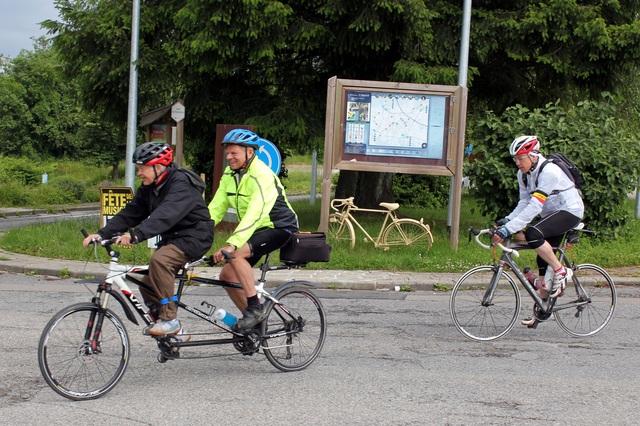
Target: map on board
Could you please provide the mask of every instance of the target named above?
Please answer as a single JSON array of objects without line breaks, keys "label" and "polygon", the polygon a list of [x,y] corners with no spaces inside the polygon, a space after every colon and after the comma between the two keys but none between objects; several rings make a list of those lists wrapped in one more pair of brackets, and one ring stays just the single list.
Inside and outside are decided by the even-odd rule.
[{"label": "map on board", "polygon": [[[347,95],[345,142],[344,153],[349,154],[427,158],[441,158],[444,132],[444,115],[445,103],[443,97],[434,97],[423,94],[380,92],[367,92],[349,91]],[[433,136],[435,143],[429,141]]]}]

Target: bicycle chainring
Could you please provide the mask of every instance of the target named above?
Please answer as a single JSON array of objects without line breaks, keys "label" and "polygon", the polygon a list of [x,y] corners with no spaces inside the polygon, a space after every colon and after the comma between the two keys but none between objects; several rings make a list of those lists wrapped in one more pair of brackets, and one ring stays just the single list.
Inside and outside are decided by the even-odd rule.
[{"label": "bicycle chainring", "polygon": [[250,356],[259,351],[260,345],[262,338],[262,334],[256,329],[254,329],[245,333],[242,340],[239,340],[233,343],[235,349],[242,353],[244,355]]},{"label": "bicycle chainring", "polygon": [[174,344],[179,340],[175,335],[166,335],[168,336],[156,337],[158,347],[160,351],[158,358],[161,363],[166,362],[166,360],[174,360],[180,358],[179,347]]},{"label": "bicycle chainring", "polygon": [[539,321],[544,321],[548,320],[551,316],[553,314],[545,312],[544,312],[537,303],[534,306],[533,310],[533,314],[535,318]]}]

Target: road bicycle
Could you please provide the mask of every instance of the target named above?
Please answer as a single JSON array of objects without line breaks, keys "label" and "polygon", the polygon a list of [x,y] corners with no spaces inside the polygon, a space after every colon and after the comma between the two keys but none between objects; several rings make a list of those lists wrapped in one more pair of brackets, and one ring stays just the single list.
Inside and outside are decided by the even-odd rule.
[{"label": "road bicycle", "polygon": [[[38,361],[41,372],[48,385],[57,393],[72,400],[97,399],[113,389],[123,376],[129,361],[131,346],[128,333],[123,322],[108,304],[113,300],[117,301],[129,321],[139,326],[136,313],[145,325],[153,324],[155,319],[151,311],[132,293],[127,281],[152,291],[140,278],[148,273],[148,266],[134,267],[119,264],[120,253],[112,247],[117,237],[94,243],[96,256],[99,244],[105,248],[110,257],[107,278],[100,281],[91,301],[68,306],[54,315],[43,330],[38,347]],[[156,340],[159,350],[158,361],[162,363],[179,358],[204,358],[229,355],[182,356],[182,349],[225,344],[234,345],[233,353],[252,355],[261,351],[273,366],[286,372],[302,370],[310,365],[320,353],[326,337],[327,322],[323,305],[311,289],[319,285],[305,281],[293,281],[282,284],[271,292],[265,290],[266,274],[270,271],[305,267],[306,263],[291,262],[269,266],[269,254],[260,268],[261,272],[256,288],[267,313],[266,319],[250,331],[237,332],[215,317],[216,306],[206,301],[200,303],[207,311],[186,304],[183,300],[186,288],[195,285],[204,285],[228,288],[242,288],[239,284],[211,278],[198,277],[192,273],[195,266],[212,263],[208,256],[184,265],[176,274],[178,312],[187,312],[204,321],[203,332],[184,335],[148,336]]]},{"label": "road bicycle", "polygon": [[[386,210],[359,208],[353,203],[354,197],[350,197],[346,199],[333,199],[330,206],[335,212],[330,214],[327,233],[330,239],[337,241],[347,241],[351,248],[355,247],[356,240],[354,224],[366,235],[365,242],[369,241],[373,243],[375,248],[382,248],[386,250],[393,246],[406,246],[410,245],[420,247],[426,252],[430,249],[433,242],[433,238],[429,226],[423,223],[423,219],[417,220],[409,218],[398,218],[396,212],[399,207],[399,203],[379,203]],[[372,237],[357,220],[352,214],[356,212],[364,212],[385,214],[384,220],[376,237]]]},{"label": "road bicycle", "polygon": [[[575,337],[591,336],[602,330],[611,321],[616,305],[616,292],[613,280],[603,268],[593,264],[577,264],[567,256],[567,250],[579,241],[579,232],[592,232],[584,229],[584,224],[580,225],[564,234],[560,247],[554,249],[564,266],[572,269],[574,273],[561,297],[543,300],[513,259],[519,256],[518,250],[529,248],[528,245],[508,242],[509,248],[501,244],[485,244],[479,239],[483,235],[493,236],[495,229],[475,230],[471,228],[470,233],[481,247],[494,250],[495,264],[475,267],[465,273],[455,284],[450,297],[450,312],[456,328],[468,338],[479,341],[489,341],[497,339],[507,334],[517,322],[521,304],[521,299],[517,284],[519,282],[534,301],[534,317],[541,322],[553,316],[558,325],[566,332]],[[498,260],[495,250],[496,245],[502,252]]]}]

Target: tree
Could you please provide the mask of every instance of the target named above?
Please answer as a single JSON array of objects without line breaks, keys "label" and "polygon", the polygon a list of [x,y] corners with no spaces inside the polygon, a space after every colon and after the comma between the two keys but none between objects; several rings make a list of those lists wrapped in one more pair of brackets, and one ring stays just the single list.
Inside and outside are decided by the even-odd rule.
[{"label": "tree", "polygon": [[[283,147],[301,150],[322,145],[327,78],[336,75],[342,78],[456,85],[461,16],[460,0],[428,2],[421,0],[311,0],[307,1],[223,0],[162,2],[147,0],[141,6],[140,107],[150,109],[182,97],[186,106],[187,152],[198,152],[198,158],[191,157],[199,171],[209,171],[216,123],[252,123],[258,132]],[[470,73],[470,110],[481,111],[488,105],[498,112],[517,102],[532,108],[560,99],[570,102],[584,93],[598,93],[603,89],[615,89],[618,82],[640,59],[640,4],[634,0],[619,1],[611,0],[511,0],[474,3],[471,31]],[[45,23],[55,37],[54,45],[65,59],[67,74],[80,79],[87,104],[98,106],[123,122],[126,103],[129,50],[130,5],[114,0],[57,0],[62,21]],[[339,186],[354,184],[359,205],[370,205],[391,194],[390,179],[382,178],[373,190],[361,187],[372,179],[346,172]]]},{"label": "tree", "polygon": [[0,120],[0,138],[3,142],[0,145],[0,154],[5,155],[19,155],[23,147],[31,145],[31,140],[28,133],[24,131],[25,124],[31,121],[29,109],[28,105],[25,103],[26,91],[24,87],[14,79],[4,74],[0,74],[0,116],[2,116],[2,120]]},{"label": "tree", "polygon": [[519,105],[509,108],[500,116],[490,113],[476,124],[472,133],[474,143],[472,159],[465,168],[466,175],[470,177],[473,187],[472,193],[477,199],[482,213],[490,217],[500,218],[512,211],[518,201],[518,191],[515,168],[508,152],[509,141],[522,134],[534,134],[540,137],[542,154],[561,152],[568,156],[579,168],[585,180],[582,190],[585,206],[585,221],[590,228],[609,235],[626,222],[630,218],[625,206],[627,195],[634,190],[639,170],[640,152],[637,141],[640,136],[638,129],[631,131],[620,118],[619,107],[610,94],[605,93],[599,101],[584,101],[572,108],[565,108],[556,103],[532,110]]},{"label": "tree", "polygon": [[77,95],[73,83],[63,78],[58,58],[50,48],[50,43],[41,37],[35,43],[33,52],[23,50],[16,58],[7,61],[4,67],[4,73],[0,75],[0,94],[3,122],[0,126],[0,136],[3,140],[2,153],[10,155],[24,155],[32,158],[47,157],[77,157],[80,147],[75,137],[81,113],[76,104]]}]

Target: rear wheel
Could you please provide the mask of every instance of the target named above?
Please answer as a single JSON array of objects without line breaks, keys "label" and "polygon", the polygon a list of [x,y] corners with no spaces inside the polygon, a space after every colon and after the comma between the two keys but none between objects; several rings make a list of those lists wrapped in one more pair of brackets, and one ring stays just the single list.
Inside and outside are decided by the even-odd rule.
[{"label": "rear wheel", "polygon": [[[497,339],[508,333],[516,323],[520,309],[520,296],[516,283],[512,277],[503,271],[501,272],[497,283],[493,283],[498,272],[497,266],[484,265],[471,269],[460,278],[453,288],[450,299],[450,311],[454,324],[462,334],[471,339],[481,341],[488,341]],[[493,293],[487,301],[487,290],[493,286]]]},{"label": "rear wheel", "polygon": [[310,291],[301,287],[290,287],[275,295],[281,304],[270,304],[267,313],[268,317],[262,324],[262,347],[267,358],[275,367],[283,371],[295,371],[304,369],[314,361],[322,349],[326,336],[326,316],[320,300]]},{"label": "rear wheel", "polygon": [[352,224],[349,219],[343,218],[339,213],[332,213],[329,217],[327,234],[330,240],[338,243],[343,242],[349,244],[351,248],[355,247],[355,232]]},{"label": "rear wheel", "polygon": [[[42,333],[38,348],[38,361],[41,372],[46,382],[54,391],[67,398],[74,400],[85,400],[98,398],[111,390],[122,377],[128,364],[130,348],[128,335],[124,326],[114,312],[108,309],[104,313],[104,319],[100,330],[96,330],[96,325],[99,321],[99,307],[90,303],[80,303],[66,308],[57,313],[48,323]],[[97,342],[93,339],[96,334],[100,335]]]},{"label": "rear wheel", "polygon": [[[562,297],[558,299],[557,308],[561,308],[553,314],[560,327],[569,334],[578,337],[591,336],[603,329],[610,321],[614,313],[616,302],[616,291],[611,277],[601,267],[591,264],[583,264],[575,266],[573,279],[568,283]],[[569,308],[562,308],[567,304]]]}]

